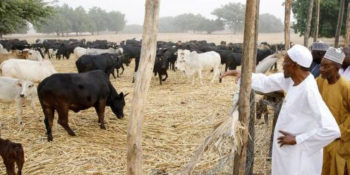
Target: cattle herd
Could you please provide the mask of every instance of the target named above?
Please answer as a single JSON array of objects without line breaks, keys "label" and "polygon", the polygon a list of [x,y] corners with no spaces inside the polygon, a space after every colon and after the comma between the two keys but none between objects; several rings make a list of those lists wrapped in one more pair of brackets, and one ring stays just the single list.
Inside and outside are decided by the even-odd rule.
[{"label": "cattle herd", "polygon": [[[110,74],[116,79],[124,73],[124,66],[128,66],[134,58],[135,66],[132,82],[134,82],[136,73],[140,62],[141,42],[135,39],[130,39],[119,43],[109,42],[105,40],[88,41],[75,39],[65,40],[44,40],[38,39],[35,43],[31,44],[24,40],[0,40],[0,55],[6,55],[12,52],[20,52],[25,59],[9,58],[2,60],[0,67],[0,101],[4,103],[16,103],[18,124],[22,125],[22,107],[28,100],[35,115],[40,118],[35,108],[34,102],[38,97],[45,117],[44,121],[47,133],[47,141],[53,141],[52,128],[55,110],[58,114],[58,122],[71,136],[75,136],[74,131],[68,125],[68,110],[76,112],[94,107],[98,117],[98,121],[101,129],[105,129],[104,118],[105,106],[109,106],[117,118],[123,118],[126,94],[122,92],[118,93],[109,80]],[[168,78],[168,70],[174,71],[178,70],[187,76],[192,78],[192,84],[196,83],[194,74],[198,74],[199,80],[202,85],[202,70],[208,70],[214,72],[211,82],[218,81],[223,68],[228,69],[234,69],[241,64],[242,54],[242,44],[221,42],[219,46],[205,41],[193,41],[184,42],[157,42],[157,49],[153,72],[155,76],[159,76],[160,84]],[[8,174],[15,174],[14,164],[16,161],[19,175],[24,162],[22,145],[0,138],[0,154],[3,158]],[[57,73],[49,59],[76,59],[77,73]],[[283,50],[283,45],[270,45],[263,42],[264,47],[259,47],[257,52],[256,63],[279,50]],[[117,77],[114,75],[116,69]]]}]

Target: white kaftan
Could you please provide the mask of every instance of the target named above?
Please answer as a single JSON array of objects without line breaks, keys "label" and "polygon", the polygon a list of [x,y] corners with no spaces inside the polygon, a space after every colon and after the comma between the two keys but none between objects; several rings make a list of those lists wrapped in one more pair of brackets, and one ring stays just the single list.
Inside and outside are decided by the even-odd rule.
[{"label": "white kaftan", "polygon": [[[340,136],[340,130],[335,120],[330,111],[322,99],[318,89],[317,84],[312,74],[308,75],[299,85],[293,87],[294,81],[290,78],[284,78],[283,73],[278,73],[268,76],[261,74],[253,74],[252,79],[252,89],[265,93],[282,90],[288,91],[283,103],[276,125],[273,141],[272,164],[272,175],[320,175],[322,168],[322,148],[327,145]],[[278,131],[280,130],[288,132],[296,136],[296,145],[286,146],[280,147],[277,138],[283,135]]]}]

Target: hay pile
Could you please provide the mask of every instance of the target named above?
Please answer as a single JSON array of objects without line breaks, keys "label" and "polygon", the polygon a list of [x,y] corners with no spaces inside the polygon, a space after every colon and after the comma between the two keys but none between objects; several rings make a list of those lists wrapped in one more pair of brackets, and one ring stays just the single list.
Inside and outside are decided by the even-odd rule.
[{"label": "hay pile", "polygon": [[[126,96],[125,118],[120,120],[115,117],[109,108],[106,109],[105,119],[107,130],[101,130],[97,122],[97,116],[93,108],[77,113],[70,111],[69,116],[69,124],[76,133],[76,137],[69,136],[63,128],[57,124],[57,113],[53,127],[53,142],[47,142],[41,109],[38,100],[36,105],[41,115],[40,119],[34,117],[29,105],[24,108],[24,114],[23,118],[24,126],[20,128],[16,125],[15,109],[14,105],[9,105],[0,104],[0,120],[3,124],[2,137],[22,144],[24,148],[26,161],[23,170],[23,174],[92,174],[96,175],[103,174],[126,174],[126,156],[127,148],[126,144],[127,126],[130,112],[132,95]],[[148,95],[148,102],[145,112],[143,132],[143,145],[144,161],[143,168],[144,174],[153,174],[161,172],[166,172],[170,174],[176,174],[187,164],[197,148],[212,131],[215,126],[226,117],[231,104],[231,100],[236,85],[231,77],[225,78],[221,84],[217,83],[209,84],[212,74],[207,72],[203,74],[205,78],[204,85],[200,85],[197,79],[196,84],[192,85],[180,72],[169,71],[169,79],[160,87],[158,77],[153,77]],[[271,164],[267,160],[271,127],[267,128],[261,121],[257,121],[255,143],[256,153],[254,173],[266,173],[269,169]],[[220,151],[214,149],[206,152],[194,171],[194,175],[210,171],[214,167],[218,167],[218,163],[223,162],[228,158],[227,152],[230,148],[223,147]],[[115,79],[111,78],[112,83],[118,92],[133,92],[132,78],[133,66],[131,64],[120,78]],[[58,72],[76,72],[75,59],[68,60],[52,60],[53,64]],[[4,165],[0,162],[0,175],[5,173]],[[229,166],[221,172],[230,172]]]}]

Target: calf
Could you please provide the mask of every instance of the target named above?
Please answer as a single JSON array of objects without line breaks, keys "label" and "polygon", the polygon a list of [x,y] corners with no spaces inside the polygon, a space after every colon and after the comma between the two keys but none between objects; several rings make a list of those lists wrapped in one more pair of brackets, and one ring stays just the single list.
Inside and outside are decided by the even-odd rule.
[{"label": "calf", "polygon": [[31,105],[31,107],[36,116],[39,118],[39,116],[36,111],[35,106],[35,99],[37,95],[35,86],[34,86],[33,82],[28,81],[24,80],[20,80],[7,77],[0,77],[0,102],[5,103],[10,103],[15,102],[17,108],[17,112],[18,124],[21,124],[22,120],[22,108],[23,102],[29,101]]},{"label": "calf", "polygon": [[[77,60],[76,62],[76,66],[79,73],[94,70],[101,70],[105,72],[108,77],[109,77],[111,73],[115,79],[116,78],[114,74],[114,69],[118,67],[118,69],[121,63],[122,65],[121,61],[116,54],[103,54],[101,55],[84,55]],[[120,60],[119,62],[117,61]]]},{"label": "calf", "polygon": [[58,114],[58,122],[71,136],[75,136],[75,134],[68,125],[68,111],[71,110],[78,112],[89,108],[94,107],[98,116],[98,120],[100,124],[100,129],[105,129],[104,120],[105,105],[110,106],[114,114],[119,118],[124,118],[123,109],[125,105],[124,94],[122,93],[118,94],[103,71],[98,70],[77,74],[76,73],[54,74],[48,77],[41,82],[38,87],[38,93],[39,99],[45,118],[45,124],[47,132],[48,142],[53,140],[51,127],[52,128],[54,116],[54,111],[56,110]]},{"label": "calf", "polygon": [[[153,71],[155,76],[158,74],[159,76],[160,85],[162,85],[162,81],[165,81],[168,77],[167,70],[169,65],[167,57],[163,54],[168,51],[166,50],[168,49],[160,49],[158,50],[157,51],[157,55],[155,59],[155,62]],[[165,75],[165,77],[163,80],[162,76]]]},{"label": "calf", "polygon": [[216,52],[212,51],[203,53],[198,53],[195,51],[190,52],[189,50],[183,50],[179,49],[178,52],[178,56],[175,67],[179,69],[180,70],[185,72],[187,76],[192,76],[192,84],[194,84],[194,74],[197,72],[200,80],[200,83],[203,84],[202,82],[202,78],[201,71],[205,69],[209,69],[209,70],[213,69],[214,74],[212,79],[211,82],[214,82],[215,78],[219,80],[220,72],[220,66],[221,60],[220,55]]},{"label": "calf", "polygon": [[15,143],[8,140],[3,140],[5,139],[0,138],[0,154],[2,158],[5,165],[7,174],[10,175],[16,175],[15,170],[15,163],[17,164],[18,172],[17,170],[17,175],[21,175],[24,162],[24,151],[22,145],[19,143]]},{"label": "calf", "polygon": [[10,59],[5,61],[0,65],[0,72],[1,70],[3,76],[11,77],[20,79],[29,80],[35,82],[39,82],[43,80],[45,78],[57,72],[49,60],[39,61],[26,60],[18,59]]}]

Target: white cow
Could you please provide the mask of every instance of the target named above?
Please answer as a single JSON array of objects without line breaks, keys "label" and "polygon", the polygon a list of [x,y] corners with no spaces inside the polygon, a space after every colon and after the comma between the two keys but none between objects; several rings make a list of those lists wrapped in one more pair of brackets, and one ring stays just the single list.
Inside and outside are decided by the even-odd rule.
[{"label": "white cow", "polygon": [[4,48],[3,47],[0,43],[0,54],[8,54],[8,51]]},{"label": "white cow", "polygon": [[50,61],[46,60],[42,61],[37,61],[18,59],[11,59],[4,61],[0,66],[0,70],[3,76],[16,78],[25,80],[29,80],[35,82],[40,82],[47,77],[57,72],[53,66]]},{"label": "white cow", "polygon": [[39,116],[35,108],[35,100],[37,97],[37,91],[35,86],[33,82],[25,80],[21,80],[8,77],[0,77],[0,102],[3,103],[7,103],[7,104],[15,102],[17,110],[17,114],[18,122],[20,125],[22,121],[22,107],[24,102],[30,102],[31,107],[35,115],[35,116],[39,118]]},{"label": "white cow", "polygon": [[74,50],[74,54],[76,58],[78,58],[82,56],[83,55],[87,54],[87,49],[85,48],[80,47],[76,47]]},{"label": "white cow", "polygon": [[57,56],[56,55],[58,51],[59,50],[55,49],[49,48],[51,49],[48,49],[49,58],[52,58],[53,56]]},{"label": "white cow", "polygon": [[214,82],[215,79],[219,79],[220,73],[221,60],[220,55],[216,52],[212,51],[203,53],[198,53],[195,51],[190,52],[189,50],[183,50],[179,49],[177,54],[178,54],[177,60],[175,64],[175,67],[184,72],[188,77],[192,76],[192,84],[194,84],[194,74],[197,72],[200,80],[200,83],[203,84],[202,81],[202,73],[201,75],[202,70],[209,70],[213,69],[214,74],[212,79],[211,82]]},{"label": "white cow", "polygon": [[91,55],[98,55],[106,53],[117,54],[123,54],[123,49],[121,48],[113,49],[115,48],[103,49],[97,49],[93,48],[89,48],[86,50],[86,54]]},{"label": "white cow", "polygon": [[28,60],[40,61],[44,60],[43,59],[39,51],[30,49],[23,49],[22,53],[25,54],[25,58],[26,56]]}]

